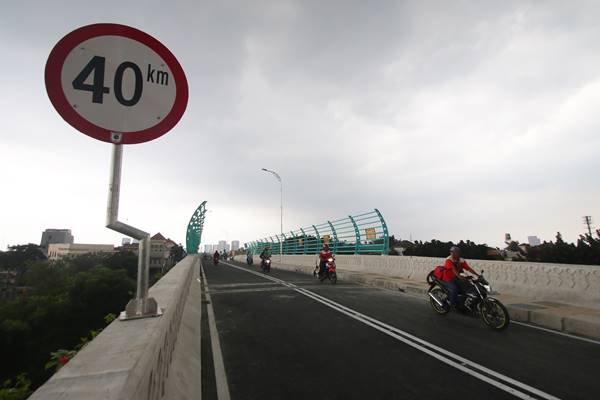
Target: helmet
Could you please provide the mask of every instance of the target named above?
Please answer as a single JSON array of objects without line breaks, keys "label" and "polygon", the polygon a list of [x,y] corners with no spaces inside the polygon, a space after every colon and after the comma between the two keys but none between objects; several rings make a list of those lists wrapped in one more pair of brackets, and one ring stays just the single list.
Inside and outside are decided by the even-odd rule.
[{"label": "helmet", "polygon": [[450,248],[450,252],[452,253],[457,252],[455,253],[460,253],[461,250],[460,249],[458,246],[453,246]]}]

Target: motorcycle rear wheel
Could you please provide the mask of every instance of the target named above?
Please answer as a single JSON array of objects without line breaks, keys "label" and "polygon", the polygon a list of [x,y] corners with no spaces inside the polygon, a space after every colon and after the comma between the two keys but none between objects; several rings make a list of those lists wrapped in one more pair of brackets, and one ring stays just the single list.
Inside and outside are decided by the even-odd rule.
[{"label": "motorcycle rear wheel", "polygon": [[493,298],[488,298],[483,301],[480,309],[483,322],[489,327],[494,330],[499,331],[506,329],[509,325],[510,321],[510,317],[508,312],[505,306],[499,301]]},{"label": "motorcycle rear wheel", "polygon": [[[429,297],[431,307],[432,307],[435,312],[441,315],[445,315],[450,311],[449,307],[443,307],[438,304],[435,300]],[[447,301],[448,296],[445,291],[438,287],[432,289],[430,293],[443,303]]]}]

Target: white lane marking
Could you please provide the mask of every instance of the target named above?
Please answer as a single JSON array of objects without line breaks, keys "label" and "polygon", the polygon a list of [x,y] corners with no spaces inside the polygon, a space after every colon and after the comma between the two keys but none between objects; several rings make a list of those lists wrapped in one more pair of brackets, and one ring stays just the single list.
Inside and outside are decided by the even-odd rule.
[{"label": "white lane marking", "polygon": [[[517,397],[523,399],[536,399],[530,395],[505,384],[499,381],[503,381],[547,400],[558,400],[558,398],[526,384],[494,371],[474,362],[417,337],[409,333],[335,302],[327,298],[283,280],[227,263],[223,263],[229,266],[264,278],[294,289],[295,291],[304,295],[354,319],[363,323],[447,364]],[[497,379],[495,380],[483,374],[489,375]]]},{"label": "white lane marking", "polygon": [[212,304],[212,300],[209,291],[207,279],[201,263],[200,261],[200,267],[204,284],[206,300],[208,301],[207,306],[207,311],[209,328],[211,339],[211,346],[215,373],[215,377],[217,392],[217,398],[220,400],[230,400],[230,396],[221,347]]},{"label": "white lane marking", "polygon": [[530,328],[535,329],[554,334],[571,338],[571,339],[575,339],[595,344],[600,345],[600,341],[595,340],[566,333],[557,331],[542,327],[522,322],[512,320],[510,324],[515,324],[523,326]]}]

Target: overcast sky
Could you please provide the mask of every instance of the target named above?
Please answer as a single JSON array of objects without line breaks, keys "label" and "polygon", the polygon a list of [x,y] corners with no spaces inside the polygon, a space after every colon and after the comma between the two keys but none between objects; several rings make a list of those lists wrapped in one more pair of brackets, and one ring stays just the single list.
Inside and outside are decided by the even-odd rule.
[{"label": "overcast sky", "polygon": [[122,235],[104,228],[111,145],[84,136],[62,120],[51,105],[44,86],[43,71],[50,50],[67,32],[90,23],[109,22],[131,25],[156,37],[176,55],[186,72],[190,88],[189,106],[179,125],[157,141],[125,147],[120,219],[147,231],[159,232],[184,244],[187,222],[200,201],[209,201],[203,243],[213,243],[221,239],[247,241],[279,232],[279,188],[274,178],[260,171],[263,166],[278,171],[284,179],[284,231],[379,207],[396,237],[417,239],[472,240],[500,246],[506,231],[522,242],[531,234],[550,241],[559,229],[567,240],[575,240],[583,230],[582,215],[592,215],[600,223],[600,2],[594,1],[270,1],[102,1],[13,1],[3,5],[0,17],[0,106],[2,121],[0,140],[0,246],[39,241],[44,228],[71,228],[77,243],[118,243]]}]

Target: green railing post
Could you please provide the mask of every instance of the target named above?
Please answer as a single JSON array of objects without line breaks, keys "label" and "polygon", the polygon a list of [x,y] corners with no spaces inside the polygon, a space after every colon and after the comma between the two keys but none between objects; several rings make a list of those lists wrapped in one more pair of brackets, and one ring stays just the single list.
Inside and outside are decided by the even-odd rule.
[{"label": "green railing post", "polygon": [[303,236],[303,241],[302,250],[303,248],[302,254],[306,254],[307,240],[307,236],[303,228],[300,228],[300,230]]},{"label": "green railing post", "polygon": [[297,251],[297,243],[296,236],[292,230],[291,232],[290,230],[291,238],[293,241],[293,245],[292,254],[294,254],[295,255]]},{"label": "green railing post", "polygon": [[269,238],[271,242],[271,252],[274,253],[275,251],[275,243],[272,236],[269,237]]},{"label": "green railing post", "polygon": [[350,215],[348,216],[353,225],[355,232],[356,239],[355,248],[355,254],[359,254],[359,248],[361,240],[360,239],[360,232],[358,226],[355,221],[353,217]]},{"label": "green railing post", "polygon": [[318,253],[321,246],[321,238],[318,230],[315,225],[311,225],[314,230],[316,235],[315,252],[317,252]]},{"label": "green railing post", "polygon": [[379,210],[376,207],[374,210],[378,216],[382,225],[382,227],[384,235],[384,245],[382,251],[382,255],[386,255],[389,254],[389,235],[387,226],[385,221],[382,215]]},{"label": "green railing post", "polygon": [[287,243],[287,239],[284,233],[281,233],[282,239],[283,237],[282,246],[282,254],[287,254],[286,252],[289,246]]},{"label": "green railing post", "polygon": [[333,253],[336,254],[337,254],[338,244],[338,240],[336,231],[333,225],[330,221],[327,221],[332,231],[333,237],[334,235],[334,240]]}]

